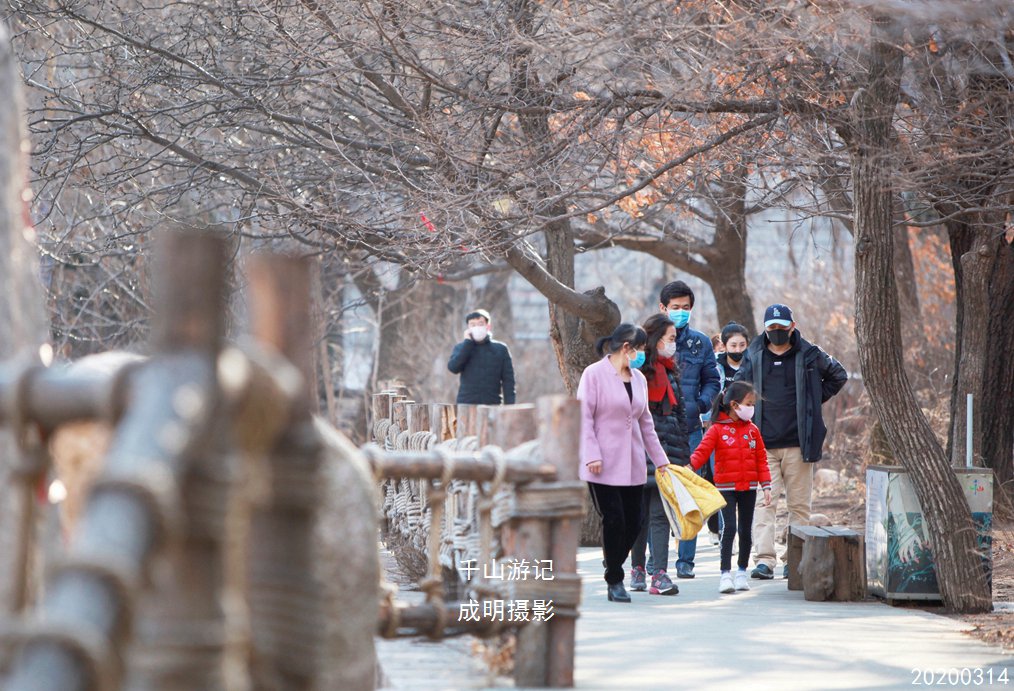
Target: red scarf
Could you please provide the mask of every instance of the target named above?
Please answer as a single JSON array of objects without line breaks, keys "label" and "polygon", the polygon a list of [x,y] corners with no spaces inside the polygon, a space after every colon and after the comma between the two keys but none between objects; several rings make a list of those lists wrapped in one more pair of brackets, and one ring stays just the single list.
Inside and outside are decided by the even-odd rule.
[{"label": "red scarf", "polygon": [[667,358],[657,355],[655,365],[655,374],[648,386],[649,401],[655,403],[662,402],[663,396],[667,395],[671,405],[676,406],[676,397],[669,382],[668,371],[674,370],[675,366],[675,362],[673,358]]}]

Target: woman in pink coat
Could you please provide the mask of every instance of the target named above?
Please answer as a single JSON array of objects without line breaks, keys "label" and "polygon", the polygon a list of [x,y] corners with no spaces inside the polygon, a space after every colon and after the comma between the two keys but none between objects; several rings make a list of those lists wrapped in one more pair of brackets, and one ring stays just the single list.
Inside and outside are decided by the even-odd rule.
[{"label": "woman in pink coat", "polygon": [[617,602],[631,602],[623,584],[624,574],[623,566],[640,530],[643,489],[647,479],[646,454],[658,468],[668,465],[668,459],[656,435],[648,404],[647,382],[638,368],[644,363],[644,350],[647,338],[644,330],[632,324],[619,324],[611,336],[599,339],[596,348],[602,359],[584,370],[577,391],[582,404],[582,430],[580,448],[580,477],[588,483],[594,507],[602,519],[602,538],[608,599]]}]

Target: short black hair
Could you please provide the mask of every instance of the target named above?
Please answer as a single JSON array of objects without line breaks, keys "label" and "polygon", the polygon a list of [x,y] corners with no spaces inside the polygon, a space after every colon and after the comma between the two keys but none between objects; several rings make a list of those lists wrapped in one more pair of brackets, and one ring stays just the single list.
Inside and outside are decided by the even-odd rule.
[{"label": "short black hair", "polygon": [[692,309],[695,303],[694,291],[683,281],[678,280],[669,283],[664,286],[660,293],[660,303],[664,306],[668,306],[669,302],[674,298],[689,296]]},{"label": "short black hair", "polygon": [[465,315],[465,321],[466,323],[472,319],[483,318],[486,320],[487,324],[491,322],[491,318],[489,312],[483,309],[477,309]]}]

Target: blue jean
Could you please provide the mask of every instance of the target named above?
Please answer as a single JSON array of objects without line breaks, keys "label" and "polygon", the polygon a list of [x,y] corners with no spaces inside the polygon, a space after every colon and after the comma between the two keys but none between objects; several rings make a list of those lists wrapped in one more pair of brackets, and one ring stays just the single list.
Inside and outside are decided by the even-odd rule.
[{"label": "blue jean", "polygon": [[[696,536],[692,539],[688,540],[680,540],[678,545],[676,566],[678,570],[681,566],[693,569],[696,553],[697,543]],[[691,454],[695,451],[703,437],[703,430],[699,428],[690,434],[689,439],[689,446]]]}]

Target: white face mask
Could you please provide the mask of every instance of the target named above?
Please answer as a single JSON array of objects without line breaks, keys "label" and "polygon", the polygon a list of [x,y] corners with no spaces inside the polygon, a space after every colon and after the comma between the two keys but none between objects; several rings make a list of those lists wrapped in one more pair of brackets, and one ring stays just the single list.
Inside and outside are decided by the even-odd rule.
[{"label": "white face mask", "polygon": [[474,326],[470,328],[471,337],[474,341],[479,342],[485,340],[488,334],[488,330],[487,326]]},{"label": "white face mask", "polygon": [[677,345],[675,341],[673,341],[665,344],[665,345],[661,351],[659,351],[659,354],[667,358],[671,358],[676,354]]},{"label": "white face mask", "polygon": [[737,415],[741,420],[749,422],[752,418],[754,414],[755,407],[753,406],[740,405],[736,410]]}]

